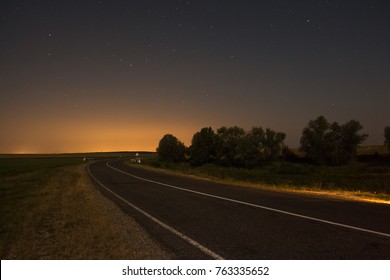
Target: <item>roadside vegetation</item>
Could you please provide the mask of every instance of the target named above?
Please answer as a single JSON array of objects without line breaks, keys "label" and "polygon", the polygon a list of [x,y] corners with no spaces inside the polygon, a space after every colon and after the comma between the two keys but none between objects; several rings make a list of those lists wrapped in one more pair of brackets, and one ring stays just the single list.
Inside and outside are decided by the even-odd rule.
[{"label": "roadside vegetation", "polygon": [[0,234],[0,259],[142,259],[169,258],[170,256],[151,240],[135,221],[120,211],[117,206],[99,193],[90,182],[83,163],[82,157],[58,158],[36,158],[28,157],[0,158],[0,213],[1,217]]},{"label": "roadside vegetation", "polygon": [[214,164],[208,164],[197,167],[191,166],[189,162],[174,163],[163,162],[155,158],[151,159],[143,160],[143,164],[162,170],[175,172],[179,173],[213,180],[223,182],[277,190],[297,190],[330,193],[328,192],[353,195],[359,197],[374,198],[386,200],[390,201],[390,161],[383,158],[379,161],[374,160],[358,161],[342,166],[321,166],[304,163],[296,163],[280,160],[269,163],[263,166],[250,169],[233,167],[225,167]]},{"label": "roadside vegetation", "polygon": [[390,201],[390,157],[385,148],[389,148],[390,138],[390,129],[385,127],[385,146],[367,147],[360,146],[369,135],[359,132],[364,128],[358,121],[352,120],[344,124],[331,123],[322,116],[309,122],[302,132],[301,145],[298,150],[293,150],[284,145],[285,134],[281,132],[276,132],[269,128],[255,127],[248,131],[238,127],[220,127],[216,132],[210,127],[203,128],[193,136],[191,146],[187,148],[174,135],[169,135],[170,143],[170,150],[165,150],[166,135],[162,138],[157,149],[157,158],[143,161],[147,165],[190,175],[221,181],[240,184],[247,184],[275,189],[302,190],[317,192],[339,192],[348,193],[354,196],[374,198]]}]

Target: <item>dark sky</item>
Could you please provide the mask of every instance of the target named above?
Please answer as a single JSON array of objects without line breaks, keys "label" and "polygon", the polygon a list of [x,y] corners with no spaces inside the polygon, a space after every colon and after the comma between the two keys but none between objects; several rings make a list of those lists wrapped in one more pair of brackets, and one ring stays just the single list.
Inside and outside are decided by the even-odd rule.
[{"label": "dark sky", "polygon": [[165,133],[172,133],[189,146],[193,134],[203,127],[239,126],[248,130],[255,125],[287,133],[286,143],[292,147],[298,147],[302,130],[310,120],[323,115],[330,121],[342,123],[354,119],[361,121],[369,138],[365,144],[383,144],[383,127],[390,125],[390,1],[320,1],[267,0],[245,1],[112,1],[0,1],[0,153],[36,153],[125,150],[154,150]]}]

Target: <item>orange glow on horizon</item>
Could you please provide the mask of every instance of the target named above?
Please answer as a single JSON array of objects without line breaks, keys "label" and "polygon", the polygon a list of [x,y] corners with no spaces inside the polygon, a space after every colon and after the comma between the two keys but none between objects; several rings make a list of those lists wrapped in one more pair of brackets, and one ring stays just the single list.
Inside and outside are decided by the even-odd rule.
[{"label": "orange glow on horizon", "polygon": [[144,124],[128,123],[124,122],[118,123],[112,120],[89,122],[82,122],[78,123],[68,122],[61,123],[51,120],[44,122],[38,122],[32,121],[33,125],[26,122],[6,131],[7,134],[12,136],[13,141],[4,143],[1,148],[0,153],[31,154],[54,153],[102,152],[121,151],[155,151],[161,138],[168,133],[175,135],[181,141],[190,146],[192,135],[200,128],[196,127],[191,127],[185,124],[178,124],[164,125],[156,123],[152,124],[148,122]]}]

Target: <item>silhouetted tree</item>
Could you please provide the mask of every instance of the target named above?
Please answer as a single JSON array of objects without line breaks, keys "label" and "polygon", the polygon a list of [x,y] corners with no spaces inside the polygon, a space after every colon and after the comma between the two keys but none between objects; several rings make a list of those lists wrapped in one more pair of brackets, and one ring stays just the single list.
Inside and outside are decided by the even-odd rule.
[{"label": "silhouetted tree", "polygon": [[217,153],[217,148],[218,140],[217,136],[211,127],[206,127],[208,128],[203,128],[198,132],[193,135],[192,142],[189,151],[191,157],[190,161],[193,166],[199,166],[211,162],[216,159]]},{"label": "silhouetted tree", "polygon": [[326,163],[327,159],[326,158],[330,149],[328,140],[329,136],[330,124],[322,115],[315,120],[309,121],[308,126],[303,129],[302,136],[300,140],[300,150],[305,152],[307,158],[317,163],[322,164]]},{"label": "silhouetted tree", "polygon": [[240,140],[238,147],[238,158],[241,164],[247,167],[252,167],[260,164],[265,162],[263,161],[268,161],[277,159],[281,154],[282,149],[284,140],[286,136],[285,134],[280,132],[276,132],[268,128],[264,131],[262,127],[254,127]]},{"label": "silhouetted tree", "polygon": [[390,155],[390,126],[386,127],[384,129],[384,135],[385,139],[384,143],[387,147]]},{"label": "silhouetted tree", "polygon": [[341,127],[340,145],[338,163],[345,164],[354,159],[356,159],[357,155],[357,148],[368,136],[368,134],[359,134],[358,132],[362,130],[363,126],[358,121],[354,120],[350,120],[350,121],[343,125]]},{"label": "silhouetted tree", "polygon": [[306,157],[316,163],[321,164],[329,164],[334,165],[341,164],[345,164],[356,157],[357,153],[357,146],[363,142],[368,136],[367,134],[357,134],[363,127],[358,121],[352,120],[341,126],[336,122],[330,124],[322,115],[315,120],[311,120],[308,124],[308,126],[304,128],[300,142],[301,144],[300,150],[306,153]]},{"label": "silhouetted tree", "polygon": [[257,165],[264,160],[264,155],[263,151],[264,149],[263,145],[265,134],[264,130],[260,127],[254,127],[251,131],[246,134],[239,142],[237,148],[237,158],[240,165],[247,167],[253,167]]},{"label": "silhouetted tree", "polygon": [[224,165],[231,166],[253,167],[269,160],[273,160],[280,157],[285,137],[285,133],[276,132],[268,128],[264,131],[262,127],[253,127],[249,132],[245,132],[242,128],[236,126],[227,128],[223,127],[217,130],[218,141],[217,142],[218,151],[217,155],[220,163]]},{"label": "silhouetted tree", "polygon": [[284,140],[286,137],[286,133],[276,132],[268,128],[266,130],[263,144],[264,148],[264,155],[265,159],[269,160],[273,160],[277,158],[277,157],[281,155]]},{"label": "silhouetted tree", "polygon": [[177,162],[184,161],[185,159],[185,153],[186,149],[184,144],[181,142],[174,136],[170,134],[165,134],[161,140],[160,140],[158,148],[156,149],[158,154],[159,159],[168,162]]},{"label": "silhouetted tree", "polygon": [[217,147],[218,151],[217,156],[220,163],[224,165],[230,166],[237,165],[238,161],[238,146],[240,142],[245,136],[245,131],[241,128],[235,126],[233,127],[222,127],[217,130],[218,142]]}]

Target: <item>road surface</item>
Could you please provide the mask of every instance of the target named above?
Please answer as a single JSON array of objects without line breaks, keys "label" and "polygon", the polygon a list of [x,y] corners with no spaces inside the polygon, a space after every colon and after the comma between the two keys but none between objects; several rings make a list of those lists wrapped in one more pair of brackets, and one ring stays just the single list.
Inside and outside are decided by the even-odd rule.
[{"label": "road surface", "polygon": [[178,259],[296,259],[300,260],[335,259],[390,259],[390,205],[356,202],[261,190],[234,186],[180,176],[169,175],[129,166],[118,160],[113,161],[101,161],[90,164],[88,170],[92,179],[101,191],[119,204],[125,212],[131,215],[159,242],[174,253]]}]

